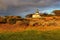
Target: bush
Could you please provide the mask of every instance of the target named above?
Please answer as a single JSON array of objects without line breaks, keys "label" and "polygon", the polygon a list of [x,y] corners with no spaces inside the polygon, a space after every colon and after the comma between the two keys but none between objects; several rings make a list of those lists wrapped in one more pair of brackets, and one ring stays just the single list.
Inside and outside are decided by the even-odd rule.
[{"label": "bush", "polygon": [[10,18],[9,20],[9,24],[15,24],[16,23],[16,19],[14,18]]}]

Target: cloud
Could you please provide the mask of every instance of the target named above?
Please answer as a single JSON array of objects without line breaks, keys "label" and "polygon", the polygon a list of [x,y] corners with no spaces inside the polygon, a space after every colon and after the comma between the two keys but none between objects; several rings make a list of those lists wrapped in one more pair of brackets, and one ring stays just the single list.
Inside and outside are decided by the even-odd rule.
[{"label": "cloud", "polygon": [[[57,3],[56,2],[60,2],[60,0],[0,0],[0,5],[1,7],[0,8],[2,7],[2,8],[8,8],[8,6],[22,6],[23,7],[23,6],[31,6],[31,7],[37,7],[37,6],[45,7],[45,6],[50,6]],[[3,6],[3,7],[2,6]]]},{"label": "cloud", "polygon": [[7,7],[8,6],[23,6],[21,7],[26,6],[47,6],[57,3],[55,2],[59,2],[60,0],[0,0],[1,4],[0,2],[1,6],[3,5]]},{"label": "cloud", "polygon": [[32,9],[33,12],[33,9],[38,8],[42,9],[40,10],[45,10],[51,8],[55,8],[60,7],[59,3],[60,5],[60,0],[0,0],[0,15],[22,15],[25,11],[25,13],[29,12],[30,13]]}]

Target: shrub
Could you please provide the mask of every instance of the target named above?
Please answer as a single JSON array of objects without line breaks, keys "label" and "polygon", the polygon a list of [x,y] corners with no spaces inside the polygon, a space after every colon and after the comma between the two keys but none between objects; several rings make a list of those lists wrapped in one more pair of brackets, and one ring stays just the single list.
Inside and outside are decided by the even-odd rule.
[{"label": "shrub", "polygon": [[16,19],[15,18],[11,18],[7,21],[9,21],[9,24],[15,24],[16,23]]}]

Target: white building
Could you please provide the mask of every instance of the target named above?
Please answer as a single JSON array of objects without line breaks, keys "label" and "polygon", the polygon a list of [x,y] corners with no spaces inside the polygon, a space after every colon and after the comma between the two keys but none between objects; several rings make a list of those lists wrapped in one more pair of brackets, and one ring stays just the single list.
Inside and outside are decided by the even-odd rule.
[{"label": "white building", "polygon": [[32,15],[32,18],[41,18],[40,13],[39,15],[39,10],[37,8],[36,12]]}]

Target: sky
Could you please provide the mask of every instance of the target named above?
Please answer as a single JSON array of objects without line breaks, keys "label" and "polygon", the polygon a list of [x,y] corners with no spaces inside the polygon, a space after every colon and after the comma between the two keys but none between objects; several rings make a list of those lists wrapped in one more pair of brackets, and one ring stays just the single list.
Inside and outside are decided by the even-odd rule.
[{"label": "sky", "polygon": [[0,0],[0,16],[8,16],[13,15],[14,17],[14,15],[18,16],[22,16],[23,17],[28,14],[34,13],[36,9],[39,9],[40,12],[43,12],[50,13],[54,10],[60,10],[60,0]]}]

